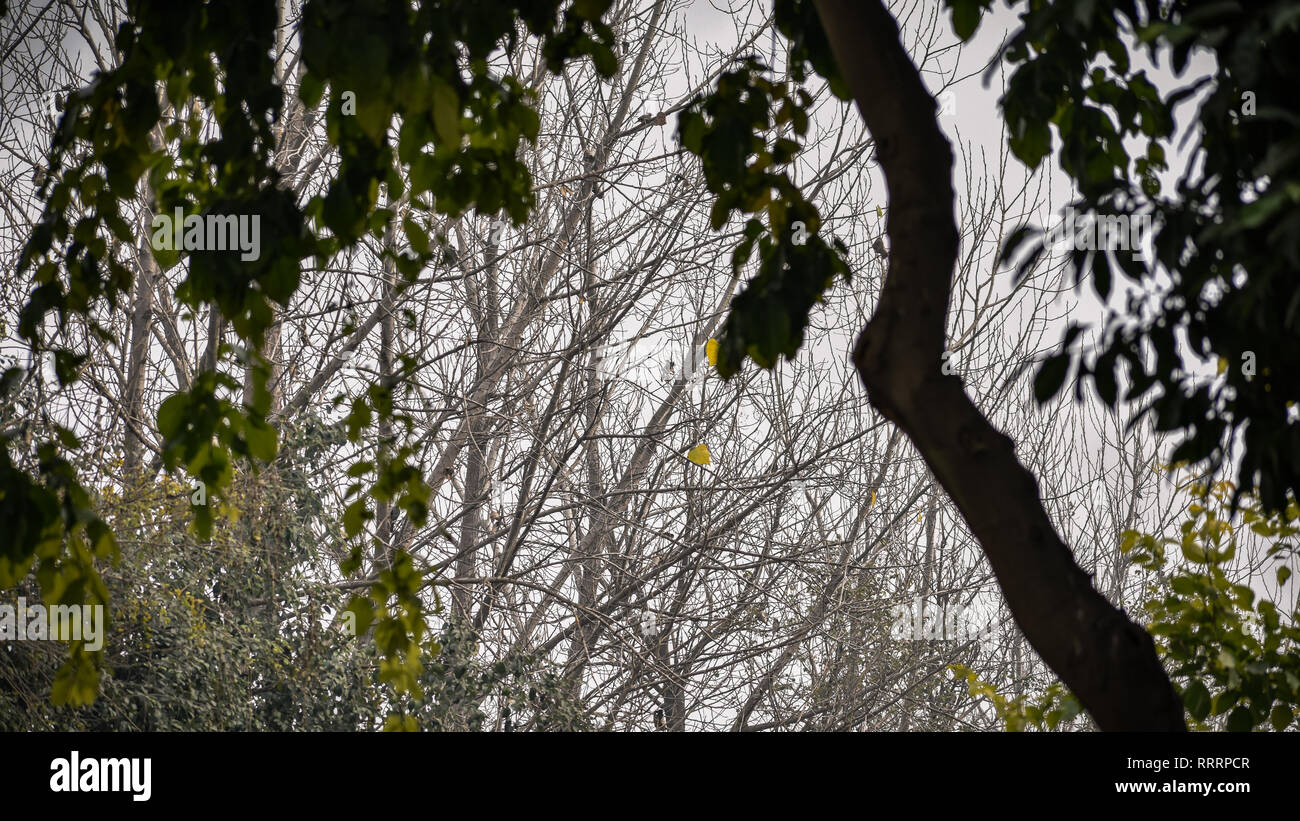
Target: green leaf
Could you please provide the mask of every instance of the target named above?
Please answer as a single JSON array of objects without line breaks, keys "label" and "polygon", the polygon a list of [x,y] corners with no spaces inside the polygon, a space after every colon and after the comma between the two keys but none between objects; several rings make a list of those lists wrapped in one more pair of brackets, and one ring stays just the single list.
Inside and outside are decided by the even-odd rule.
[{"label": "green leaf", "polygon": [[1094,382],[1098,395],[1107,406],[1113,408],[1117,400],[1117,381],[1115,375],[1116,357],[1112,355],[1104,355],[1098,359],[1093,372]]},{"label": "green leaf", "polygon": [[1190,715],[1197,721],[1203,721],[1208,717],[1211,706],[1211,698],[1209,692],[1204,683],[1199,680],[1193,680],[1183,692],[1183,702]]},{"label": "green leaf", "polygon": [[1275,705],[1270,715],[1270,723],[1274,730],[1280,732],[1286,729],[1290,724],[1294,717],[1292,708],[1288,705],[1279,703]]},{"label": "green leaf", "polygon": [[1181,550],[1184,556],[1188,561],[1199,564],[1204,564],[1207,560],[1207,554],[1204,548],[1196,543],[1193,533],[1189,533],[1183,540],[1181,544]]},{"label": "green leaf", "polygon": [[350,466],[346,473],[347,476],[353,478],[359,478],[375,469],[375,462],[367,460],[363,460],[357,462]]},{"label": "green leaf", "polygon": [[1229,732],[1250,732],[1254,726],[1254,721],[1249,710],[1244,706],[1238,706],[1232,710],[1229,716],[1227,724],[1227,728]]},{"label": "green leaf", "polygon": [[433,115],[435,129],[440,141],[444,146],[454,149],[459,148],[461,141],[461,103],[456,91],[441,77],[434,76],[431,83],[432,87]]},{"label": "green leaf", "polygon": [[426,231],[411,218],[407,217],[402,222],[403,230],[413,250],[422,255],[425,255],[429,253],[430,244],[429,237]]},{"label": "green leaf", "polygon": [[1053,397],[1060,389],[1068,372],[1070,361],[1067,354],[1057,354],[1048,358],[1040,367],[1034,381],[1034,391],[1035,397],[1039,404],[1043,404]]},{"label": "green leaf", "polygon": [[1223,715],[1239,698],[1241,693],[1225,690],[1214,695],[1212,700],[1211,715]]},{"label": "green leaf", "polygon": [[698,155],[702,152],[703,138],[707,128],[704,118],[699,113],[687,110],[678,117],[678,128],[679,140],[682,147]]},{"label": "green leaf", "polygon": [[391,122],[393,111],[389,105],[384,99],[371,95],[366,95],[358,104],[355,116],[357,122],[372,141],[378,143],[384,136],[386,130]]},{"label": "green leaf", "polygon": [[521,133],[532,142],[536,142],[540,129],[540,118],[537,112],[530,107],[524,105],[517,109],[517,118]]},{"label": "green leaf", "polygon": [[277,450],[277,434],[275,429],[261,420],[251,416],[247,420],[244,432],[244,437],[248,445],[250,454],[255,458],[268,463],[274,460]]},{"label": "green leaf", "polygon": [[1020,120],[1020,133],[1009,138],[1009,145],[1013,152],[1021,162],[1031,169],[1036,168],[1050,152],[1052,143],[1050,130],[1046,122],[1024,119]]},{"label": "green leaf", "polygon": [[358,595],[353,597],[345,609],[345,613],[349,612],[354,614],[356,635],[364,635],[374,621],[375,611],[373,602],[369,596]]},{"label": "green leaf", "polygon": [[361,497],[349,504],[345,509],[343,517],[344,530],[347,537],[352,538],[359,534],[365,521],[373,517],[366,505],[365,498]]},{"label": "green leaf", "polygon": [[575,0],[572,8],[574,13],[578,16],[590,21],[598,21],[611,5],[611,0]]},{"label": "green leaf", "polygon": [[159,433],[166,439],[170,439],[178,433],[184,424],[189,407],[189,398],[187,394],[178,393],[171,396],[160,405],[157,415],[157,422]]},{"label": "green leaf", "polygon": [[979,0],[948,0],[951,9],[954,31],[962,41],[968,40],[975,32],[980,22],[981,12]]},{"label": "green leaf", "polygon": [[1120,549],[1122,553],[1128,553],[1134,547],[1141,535],[1137,530],[1124,530],[1121,535]]},{"label": "green leaf", "polygon": [[1247,205],[1240,210],[1239,223],[1246,228],[1255,228],[1261,225],[1286,204],[1289,199],[1284,191],[1275,191]]},{"label": "green leaf", "polygon": [[322,98],[324,90],[324,82],[312,72],[307,72],[302,77],[298,92],[299,98],[307,109],[314,109],[319,103]]},{"label": "green leaf", "polygon": [[99,673],[85,652],[74,655],[63,663],[56,673],[52,686],[51,699],[55,706],[79,707],[93,703],[98,691]]}]

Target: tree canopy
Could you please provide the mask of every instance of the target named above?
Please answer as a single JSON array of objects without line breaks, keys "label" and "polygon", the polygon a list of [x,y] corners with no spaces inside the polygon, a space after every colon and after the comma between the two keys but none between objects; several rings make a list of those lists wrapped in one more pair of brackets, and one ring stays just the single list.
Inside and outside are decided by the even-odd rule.
[{"label": "tree canopy", "polygon": [[[43,213],[21,253],[20,270],[32,278],[17,332],[35,354],[51,354],[59,383],[75,382],[86,356],[65,341],[73,319],[110,340],[91,309],[125,302],[137,277],[113,252],[141,241],[121,207],[144,191],[155,214],[259,215],[266,253],[249,262],[233,251],[192,255],[175,299],[193,312],[212,305],[240,342],[216,350],[205,371],[158,409],[162,468],[186,471],[218,499],[228,491],[237,464],[272,465],[279,445],[264,348],[276,314],[299,291],[304,263],[400,230],[409,253],[384,249],[402,289],[453,252],[431,219],[477,211],[524,223],[535,205],[533,180],[520,155],[540,134],[532,76],[493,73],[487,57],[533,37],[552,76],[583,60],[609,78],[630,58],[605,20],[612,0],[306,2],[297,99],[286,98],[276,70],[277,4],[271,0],[232,0],[218,4],[132,0],[114,43],[121,62],[68,96],[49,154]],[[1084,250],[1074,252],[1071,268],[1107,302],[1120,282],[1137,286],[1104,319],[1104,345],[1093,354],[1073,345],[1080,330],[1068,328],[1059,351],[1040,365],[1034,388],[1040,401],[1059,393],[1073,366],[1108,404],[1141,403],[1159,429],[1184,435],[1174,460],[1236,471],[1238,491],[1258,494],[1265,513],[1284,511],[1300,480],[1300,431],[1293,411],[1300,298],[1291,275],[1300,260],[1297,112],[1289,89],[1300,17],[1289,3],[1124,2],[1104,4],[1029,1],[1001,55],[1013,70],[1001,103],[1011,150],[1031,169],[1055,156],[1078,188],[1078,205],[1101,216],[1151,216],[1159,227],[1151,264]],[[790,173],[807,130],[813,83],[856,105],[877,144],[888,187],[889,271],[879,303],[852,354],[874,406],[912,439],[981,542],[1024,634],[1105,729],[1181,728],[1184,710],[1147,634],[1097,592],[1047,518],[1033,475],[940,364],[957,244],[950,146],[937,125],[936,108],[883,3],[845,0],[775,0],[774,18],[789,58],[781,76],[756,55],[728,67],[677,116],[679,144],[698,158],[711,196],[712,228],[741,223],[732,269],[756,262],[757,273],[741,285],[719,336],[717,371],[734,377],[749,359],[764,369],[799,351],[813,306],[852,273],[844,243],[824,231],[817,206]],[[33,570],[50,603],[104,603],[110,595],[97,567],[118,554],[117,542],[74,471],[77,435],[57,425],[49,442],[7,430],[0,456],[0,590],[14,587]],[[380,430],[386,446],[353,464],[344,527],[352,546],[342,570],[355,574],[371,549],[362,534],[380,506],[401,511],[416,528],[425,525],[434,476],[417,463],[399,396],[422,362],[406,355],[348,408],[349,440]],[[421,685],[426,578],[401,548],[383,544],[385,569],[350,605],[361,632],[371,628],[398,705]],[[285,105],[313,108],[326,99],[325,129],[339,159],[323,193],[302,202],[283,186],[278,160],[296,135],[276,132]],[[1133,62],[1138,53],[1182,71],[1194,49],[1214,54],[1214,78],[1163,95]],[[84,705],[95,697],[100,656],[76,642],[55,686],[55,702]],[[946,0],[957,36],[972,37],[992,0]],[[1008,242],[1007,258],[1029,267],[1043,245],[1029,226]],[[1171,187],[1162,182],[1182,124],[1193,146]],[[1220,379],[1206,380],[1193,366],[1195,358],[1227,361]],[[196,536],[212,538],[211,507],[194,505]],[[243,403],[236,399],[235,363],[253,375]],[[12,391],[24,374],[13,367],[0,376],[0,394]],[[593,140],[586,159],[594,168],[611,146]],[[184,251],[155,251],[160,267],[176,265]],[[213,127],[201,128],[194,102],[213,114]],[[597,180],[574,182],[589,196]]]}]

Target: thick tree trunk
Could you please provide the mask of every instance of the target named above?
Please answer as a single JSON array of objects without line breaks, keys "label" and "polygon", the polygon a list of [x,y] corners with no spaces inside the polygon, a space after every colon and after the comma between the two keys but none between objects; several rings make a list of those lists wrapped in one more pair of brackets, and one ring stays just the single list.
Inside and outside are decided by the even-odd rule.
[{"label": "thick tree trunk", "polygon": [[941,373],[946,317],[958,244],[951,173],[954,155],[935,118],[937,107],[901,43],[898,26],[880,0],[814,0],[839,67],[876,142],[888,192],[889,269],[877,310],[858,340],[852,357],[873,405],[910,437],[981,543],[1016,621],[1037,652],[1072,690],[1103,730],[1185,730],[1182,704],[1159,661],[1150,636],[1100,596],[1055,531],[1043,507],[1034,476],[1017,461],[1012,441],[993,427],[968,398],[958,377]]}]

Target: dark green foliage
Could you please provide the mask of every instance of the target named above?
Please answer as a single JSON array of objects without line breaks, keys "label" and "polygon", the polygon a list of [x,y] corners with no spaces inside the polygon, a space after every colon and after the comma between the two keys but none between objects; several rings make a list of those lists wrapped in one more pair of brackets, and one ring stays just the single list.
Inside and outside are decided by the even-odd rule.
[{"label": "dark green foliage", "polygon": [[[472,629],[460,623],[450,621],[436,637],[441,654],[421,672],[420,681],[427,698],[413,707],[412,717],[421,728],[454,731],[476,731],[485,729],[543,731],[577,731],[590,729],[589,723],[573,696],[572,682],[550,670],[545,662],[524,654],[512,654],[489,665],[476,660],[476,642]],[[495,702],[498,726],[484,726],[487,716],[483,710],[484,702]]]},{"label": "dark green foliage", "polygon": [[[370,233],[381,236],[392,213],[376,208],[381,185],[392,199],[407,193],[416,211],[458,215],[470,210],[505,213],[520,223],[532,208],[532,181],[517,152],[523,142],[537,138],[539,121],[527,91],[514,77],[493,78],[484,59],[494,48],[517,49],[520,24],[541,41],[548,69],[557,73],[568,60],[590,58],[605,77],[617,70],[612,31],[602,20],[611,0],[496,2],[362,3],[314,0],[304,7],[301,29],[305,74],[298,92],[302,102],[315,107],[328,88],[327,133],[341,160],[326,192],[300,208],[276,171],[274,126],[291,100],[277,82],[272,58],[279,16],[271,0],[233,0],[214,3],[131,0],[115,41],[121,63],[68,97],[49,156],[43,212],[20,257],[20,273],[32,274],[32,290],[20,314],[19,335],[35,355],[53,351],[60,380],[75,380],[78,354],[57,342],[70,321],[82,322],[103,339],[108,334],[90,318],[90,307],[102,300],[115,308],[132,287],[132,274],[114,253],[117,244],[138,242],[121,212],[146,177],[156,213],[258,215],[263,255],[247,261],[230,252],[155,251],[163,269],[188,259],[188,275],[175,296],[189,308],[212,307],[231,325],[245,351],[258,351],[274,318],[273,304],[286,305],[297,289],[304,260],[327,257]],[[115,544],[70,463],[59,454],[64,442],[9,438],[0,461],[0,509],[12,517],[0,547],[0,588],[13,588],[38,558],[42,593],[47,603],[77,603],[106,595],[91,557],[111,558]],[[264,464],[275,456],[277,433],[268,421],[267,369],[257,353],[243,355],[255,378],[252,403],[240,406],[219,396],[237,381],[225,370],[234,348],[223,348],[216,370],[200,374],[187,394],[170,397],[159,410],[164,465],[203,480],[214,498],[223,499],[237,463]],[[346,523],[355,537],[372,501],[391,502],[417,525],[424,523],[429,490],[405,445],[381,453],[371,488],[357,482]],[[405,421],[392,412],[394,385],[374,385],[354,408],[353,442],[371,425]],[[56,700],[82,704],[95,696],[96,657],[74,648],[64,688],[56,688]],[[408,282],[439,252],[414,220],[404,229],[417,253],[395,259]],[[207,507],[195,509],[195,535],[209,537],[213,523]],[[200,129],[192,113],[200,106],[213,114],[215,128]],[[340,101],[350,91],[356,116],[342,116]],[[414,600],[424,580],[413,570],[407,585]],[[22,376],[11,370],[0,385],[4,392]],[[394,631],[403,624],[393,619],[377,626]]]},{"label": "dark green foliage", "polygon": [[[1291,417],[1290,404],[1300,399],[1300,346],[1300,292],[1295,288],[1300,259],[1300,136],[1293,78],[1300,67],[1300,20],[1291,2],[1223,3],[1129,1],[1109,4],[1031,3],[1023,15],[1024,28],[1009,40],[1003,56],[1015,67],[1002,103],[1013,151],[1027,166],[1036,167],[1049,155],[1055,133],[1062,166],[1082,193],[1075,206],[1103,216],[1150,216],[1157,231],[1151,265],[1126,253],[1074,252],[1070,263],[1079,281],[1090,271],[1096,292],[1105,300],[1118,282],[1138,286],[1124,309],[1104,319],[1105,345],[1092,357],[1070,354],[1106,403],[1139,402],[1160,431],[1180,431],[1183,440],[1172,459],[1202,462],[1215,471],[1226,466],[1226,447],[1235,435],[1242,440],[1236,483],[1241,493],[1257,491],[1267,508],[1277,512],[1300,487],[1300,428]],[[1175,72],[1183,73],[1195,51],[1211,53],[1216,69],[1208,82],[1189,82],[1164,97],[1133,63],[1121,32],[1135,34],[1140,48],[1155,59],[1165,50]],[[1190,119],[1192,159],[1169,191],[1158,178],[1175,146],[1174,113]],[[1225,364],[1216,382],[1192,376],[1193,366],[1175,343],[1185,333],[1188,355]],[[969,19],[975,0],[948,0],[955,18]],[[1042,245],[1032,240],[1020,271],[1036,261]],[[1129,385],[1122,395],[1117,389],[1116,368],[1123,362]],[[1144,148],[1130,155],[1122,140],[1137,139]],[[1155,272],[1163,268],[1173,280],[1164,288]],[[1003,252],[1008,259],[1024,235],[1017,235]],[[1204,92],[1199,111],[1188,104]]]},{"label": "dark green foliage", "polygon": [[[734,301],[719,340],[717,371],[725,378],[736,373],[747,356],[766,369],[774,366],[780,356],[792,357],[802,344],[810,312],[840,275],[848,279],[847,250],[839,239],[828,240],[820,235],[821,221],[818,211],[791,180],[788,169],[802,147],[798,139],[807,135],[809,92],[767,79],[767,67],[753,57],[721,75],[714,91],[696,98],[679,119],[678,136],[683,147],[700,157],[709,190],[717,196],[710,215],[713,228],[720,231],[734,215],[765,213],[767,225],[756,216],[748,218],[732,259],[733,273],[738,277],[757,251],[758,270]],[[769,146],[768,132],[776,132]]]},{"label": "dark green foliage", "polygon": [[[104,639],[102,685],[93,703],[62,710],[51,708],[47,695],[66,674],[59,669],[60,644],[26,641],[8,643],[0,652],[0,720],[6,730],[348,730],[377,727],[382,716],[382,694],[373,685],[374,647],[331,627],[327,610],[339,607],[340,592],[312,578],[311,549],[323,524],[319,503],[307,482],[307,458],[298,456],[321,434],[295,435],[275,475],[232,477],[228,504],[215,505],[218,515],[209,540],[200,541],[188,530],[190,489],[169,480],[131,482],[124,491],[103,490],[96,505],[122,539],[122,560],[103,576],[111,600]],[[36,592],[26,582],[15,591],[33,602]]]}]

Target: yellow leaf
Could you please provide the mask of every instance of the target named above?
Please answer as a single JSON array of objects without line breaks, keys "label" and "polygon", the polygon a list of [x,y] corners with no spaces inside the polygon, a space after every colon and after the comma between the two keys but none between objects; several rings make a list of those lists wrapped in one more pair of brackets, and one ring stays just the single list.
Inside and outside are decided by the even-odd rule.
[{"label": "yellow leaf", "polygon": [[706,356],[710,366],[716,367],[717,363],[717,356],[719,344],[717,340],[711,337],[706,344]]},{"label": "yellow leaf", "polygon": [[873,506],[875,504],[876,498],[876,493],[873,491],[871,495],[871,500],[870,498],[869,506]]},{"label": "yellow leaf", "polygon": [[915,520],[919,523],[923,522],[922,521],[922,512],[918,512],[917,520]]},{"label": "yellow leaf", "polygon": [[883,218],[883,212],[882,207],[878,205],[876,210],[877,210],[878,219],[879,218]]},{"label": "yellow leaf", "polygon": [[699,465],[706,465],[711,464],[711,454],[706,444],[702,443],[690,449],[687,455],[688,459],[693,463]]},{"label": "yellow leaf", "polygon": [[1195,563],[1205,563],[1207,560],[1207,555],[1205,549],[1195,543],[1194,534],[1189,532],[1182,541],[1181,547],[1184,557],[1189,561]]},{"label": "yellow leaf", "polygon": [[1226,371],[1228,364],[1227,360],[1225,358],[1219,357],[1217,363],[1217,373],[1221,375]]}]

